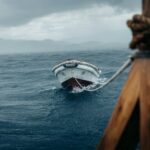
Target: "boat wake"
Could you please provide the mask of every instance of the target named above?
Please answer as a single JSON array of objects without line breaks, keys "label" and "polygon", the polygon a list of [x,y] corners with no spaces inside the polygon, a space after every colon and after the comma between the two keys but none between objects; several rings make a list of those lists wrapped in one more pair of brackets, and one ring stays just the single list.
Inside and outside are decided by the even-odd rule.
[{"label": "boat wake", "polygon": [[40,90],[39,93],[49,91],[54,91],[60,89],[58,87],[52,86],[51,87],[44,89]]},{"label": "boat wake", "polygon": [[98,84],[104,84],[107,80],[107,78],[105,76],[104,78],[101,78],[98,80]]},{"label": "boat wake", "polygon": [[75,87],[69,92],[72,93],[80,93],[85,91],[89,91],[90,93],[90,89],[92,92],[92,90],[97,88],[102,85],[106,83],[107,79],[108,78],[103,77],[105,78],[99,78],[99,80],[95,83],[85,87],[82,86],[82,88],[80,87]]},{"label": "boat wake", "polygon": [[80,93],[85,91],[83,88],[75,87],[69,92],[75,94],[77,93]]}]

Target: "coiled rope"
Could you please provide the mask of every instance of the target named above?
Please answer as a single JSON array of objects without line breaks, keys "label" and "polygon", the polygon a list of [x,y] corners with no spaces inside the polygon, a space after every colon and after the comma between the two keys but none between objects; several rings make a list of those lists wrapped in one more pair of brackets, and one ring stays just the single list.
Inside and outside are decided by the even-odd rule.
[{"label": "coiled rope", "polygon": [[127,24],[130,29],[131,29],[133,37],[129,47],[132,49],[138,49],[142,51],[149,50],[150,50],[150,18],[148,17],[146,17],[142,15],[134,15],[132,19],[127,21]]}]

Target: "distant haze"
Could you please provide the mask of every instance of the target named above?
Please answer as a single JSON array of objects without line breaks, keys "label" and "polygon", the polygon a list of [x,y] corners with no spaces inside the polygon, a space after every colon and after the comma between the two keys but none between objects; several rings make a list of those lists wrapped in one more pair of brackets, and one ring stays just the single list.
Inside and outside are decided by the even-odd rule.
[{"label": "distant haze", "polygon": [[31,52],[53,51],[76,50],[97,49],[101,49],[110,48],[114,49],[123,48],[127,47],[131,37],[131,33],[126,26],[126,20],[131,18],[134,13],[140,13],[141,9],[141,1],[139,0],[134,1],[128,0],[0,0],[0,11],[1,9],[0,18],[0,53]]}]

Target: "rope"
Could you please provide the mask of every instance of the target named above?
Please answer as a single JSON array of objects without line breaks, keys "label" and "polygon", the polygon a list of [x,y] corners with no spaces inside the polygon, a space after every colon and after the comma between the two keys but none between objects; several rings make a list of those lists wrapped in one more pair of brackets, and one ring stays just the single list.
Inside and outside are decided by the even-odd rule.
[{"label": "rope", "polygon": [[[127,24],[130,29],[131,29],[133,36],[132,40],[130,44],[130,48],[133,49],[137,49],[141,50],[142,54],[135,55],[138,57],[140,56],[141,57],[146,56],[144,55],[148,53],[142,53],[145,52],[150,51],[150,18],[142,15],[134,15],[132,19],[127,21]],[[131,64],[132,60],[133,59],[129,59],[116,71],[114,75],[103,84],[101,85],[100,83],[97,87],[95,86],[94,88],[89,86],[90,87],[85,87],[81,85],[79,81],[76,79],[75,79],[79,86],[80,87],[85,91],[95,91],[103,88],[110,83],[115,79]],[[136,58],[135,56],[134,58]]]},{"label": "rope", "polygon": [[[150,18],[142,15],[134,15],[132,19],[127,22],[128,27],[131,29],[133,36],[132,40],[130,44],[130,48],[133,49],[138,49],[142,51],[142,55],[140,53],[140,56],[145,56],[144,52],[150,51]],[[109,84],[114,80],[130,65],[132,61],[132,57],[131,59],[129,59],[114,73],[110,79],[109,79],[103,84],[101,85],[100,83],[97,87],[95,86],[94,88],[89,86],[90,87],[85,87],[81,85],[79,81],[76,79],[75,79],[79,86],[81,88],[85,91],[95,91],[103,88]],[[136,58],[135,56],[134,58]]]},{"label": "rope", "polygon": [[103,88],[109,84],[119,76],[127,67],[131,65],[132,59],[128,59],[117,71],[113,74],[111,78],[108,79],[105,83],[101,85],[102,84],[97,85],[99,86],[92,89],[92,87],[86,87],[82,86],[78,80],[76,78],[75,80],[81,88],[85,91],[90,91],[88,92],[96,91]]},{"label": "rope", "polygon": [[146,50],[150,50],[150,18],[148,17],[146,17],[142,15],[134,15],[132,19],[127,21],[127,24],[130,29],[131,29],[133,36],[132,40],[130,44],[130,48],[133,49],[137,49],[145,51]]}]

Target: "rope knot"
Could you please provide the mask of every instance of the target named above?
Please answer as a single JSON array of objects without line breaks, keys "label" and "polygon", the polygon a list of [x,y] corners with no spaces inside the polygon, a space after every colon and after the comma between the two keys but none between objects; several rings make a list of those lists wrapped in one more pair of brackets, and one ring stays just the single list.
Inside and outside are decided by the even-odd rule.
[{"label": "rope knot", "polygon": [[146,17],[142,15],[134,15],[132,19],[127,21],[127,24],[130,29],[131,29],[133,36],[132,40],[130,44],[130,48],[133,49],[146,50],[150,50],[150,18]]}]

